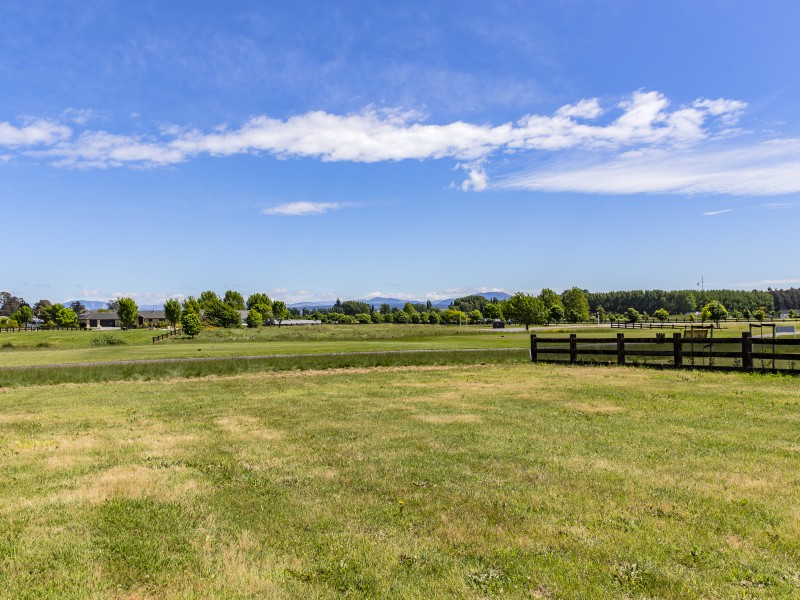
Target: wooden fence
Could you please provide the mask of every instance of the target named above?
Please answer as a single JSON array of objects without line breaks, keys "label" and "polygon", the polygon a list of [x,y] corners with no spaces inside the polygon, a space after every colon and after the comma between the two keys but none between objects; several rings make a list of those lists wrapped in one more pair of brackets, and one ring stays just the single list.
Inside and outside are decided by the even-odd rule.
[{"label": "wooden fence", "polygon": [[171,330],[166,333],[156,336],[155,335],[152,339],[153,344],[164,339],[174,336],[178,334],[178,330]]},{"label": "wooden fence", "polygon": [[0,332],[6,332],[39,331],[71,331],[84,330],[83,328],[77,327],[45,326],[43,325],[28,325],[23,327],[0,327]]},{"label": "wooden fence", "polygon": [[743,332],[741,338],[710,338],[688,337],[676,332],[670,338],[665,334],[658,334],[654,337],[625,337],[625,333],[618,333],[616,338],[590,337],[580,338],[574,333],[567,338],[542,337],[532,334],[530,341],[530,355],[533,362],[543,361],[569,363],[615,363],[621,365],[631,364],[648,366],[682,368],[707,368],[723,370],[763,370],[778,372],[800,373],[800,339],[753,338],[749,332]]},{"label": "wooden fence", "polygon": [[684,329],[689,325],[678,321],[668,322],[639,322],[617,321],[610,321],[611,328],[632,329]]}]

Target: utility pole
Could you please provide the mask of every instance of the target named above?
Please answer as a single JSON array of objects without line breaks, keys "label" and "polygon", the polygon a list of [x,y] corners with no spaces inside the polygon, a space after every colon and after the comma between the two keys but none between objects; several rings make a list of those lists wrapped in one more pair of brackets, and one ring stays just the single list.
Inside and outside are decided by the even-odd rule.
[{"label": "utility pole", "polygon": [[696,284],[701,287],[701,292],[704,292],[704,278],[705,277],[701,276],[701,281]]}]

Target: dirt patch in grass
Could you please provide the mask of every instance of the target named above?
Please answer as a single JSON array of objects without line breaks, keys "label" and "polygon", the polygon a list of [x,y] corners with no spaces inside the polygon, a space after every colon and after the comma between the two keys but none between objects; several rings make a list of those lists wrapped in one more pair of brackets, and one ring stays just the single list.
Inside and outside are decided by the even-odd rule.
[{"label": "dirt patch in grass", "polygon": [[199,483],[190,477],[187,469],[177,466],[159,469],[154,469],[136,465],[128,465],[115,467],[83,479],[82,484],[59,495],[60,500],[70,502],[86,502],[92,504],[98,504],[113,498],[124,498],[133,499],[150,498],[166,501],[177,501],[198,491]]}]

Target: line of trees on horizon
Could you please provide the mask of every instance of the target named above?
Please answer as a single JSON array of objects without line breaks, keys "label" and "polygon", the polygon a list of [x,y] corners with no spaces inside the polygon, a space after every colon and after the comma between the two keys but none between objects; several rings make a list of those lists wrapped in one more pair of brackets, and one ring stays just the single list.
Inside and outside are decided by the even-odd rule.
[{"label": "line of trees on horizon", "polygon": [[[407,302],[402,308],[384,303],[377,306],[363,301],[337,299],[331,308],[304,309],[290,308],[283,301],[270,299],[266,293],[253,293],[246,300],[241,293],[229,289],[222,297],[211,291],[205,291],[197,298],[190,296],[182,301],[171,299],[165,302],[166,319],[175,329],[189,312],[196,316],[200,327],[242,327],[241,311],[248,311],[246,322],[250,328],[267,323],[280,324],[289,317],[307,317],[326,323],[389,323],[466,324],[498,319],[526,325],[586,321],[598,318],[602,321],[656,318],[664,321],[671,315],[692,315],[717,304],[725,309],[725,317],[762,319],[800,306],[800,287],[781,290],[640,290],[593,292],[574,287],[560,294],[546,287],[537,296],[519,292],[505,300],[489,299],[477,294],[457,298],[444,310],[433,306],[431,302]],[[38,318],[46,325],[64,327],[77,326],[79,317],[87,308],[78,300],[66,306],[43,299],[31,306],[23,299],[5,291],[0,293],[0,326],[22,326]],[[115,311],[124,327],[135,327],[138,317],[138,307],[132,298],[112,298],[106,311]],[[194,319],[187,317],[191,324],[189,328],[194,330]]]}]

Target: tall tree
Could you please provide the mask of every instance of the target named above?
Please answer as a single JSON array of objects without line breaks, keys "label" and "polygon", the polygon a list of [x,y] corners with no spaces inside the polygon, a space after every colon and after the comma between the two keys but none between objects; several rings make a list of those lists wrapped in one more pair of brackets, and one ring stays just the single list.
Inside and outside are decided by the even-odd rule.
[{"label": "tall tree", "polygon": [[0,316],[9,316],[17,311],[22,306],[27,304],[23,298],[17,297],[9,292],[4,291],[0,293]]},{"label": "tall tree", "polygon": [[[52,304],[49,300],[45,299],[41,299],[35,303],[33,307],[34,315],[38,318],[43,320],[47,320],[45,317],[47,316],[46,311]],[[43,312],[45,316],[42,316]]]},{"label": "tall tree", "polygon": [[271,307],[272,301],[266,293],[254,293],[249,296],[246,303],[246,307],[248,310],[253,308],[257,305],[263,305],[261,306]]},{"label": "tall tree", "polygon": [[226,290],[224,297],[223,302],[236,310],[245,310],[245,303],[242,294],[236,291],[232,290]]},{"label": "tall tree", "polygon": [[525,325],[527,331],[530,325],[540,324],[544,324],[548,322],[549,315],[542,301],[534,296],[520,292],[517,292],[506,301],[506,306],[503,311],[508,317],[520,323]]},{"label": "tall tree", "polygon": [[55,305],[61,307],[55,312],[53,320],[56,325],[60,327],[74,327],[78,325],[78,318],[75,312],[71,308],[63,307],[63,305]]},{"label": "tall tree", "polygon": [[117,312],[119,305],[119,299],[117,298],[112,298],[107,302],[107,306],[109,310]]},{"label": "tall tree", "polygon": [[565,291],[563,297],[564,311],[564,315],[567,321],[572,322],[577,322],[589,320],[589,305],[585,294],[580,288],[574,287],[569,290]]},{"label": "tall tree", "polygon": [[24,327],[27,323],[31,322],[33,318],[33,309],[27,305],[23,305],[14,313],[13,313],[12,317],[19,325]]},{"label": "tall tree", "polygon": [[199,316],[201,309],[199,301],[193,296],[189,296],[183,300],[183,313],[188,311],[193,312]]},{"label": "tall tree", "polygon": [[218,304],[222,303],[219,298],[215,292],[208,290],[203,292],[202,292],[198,301],[202,310],[206,311],[210,310]]},{"label": "tall tree", "polygon": [[368,313],[370,312],[370,308],[368,304],[364,302],[356,301],[352,300],[348,300],[341,303],[341,312],[344,314],[354,316],[358,314]]},{"label": "tall tree", "polygon": [[177,325],[181,318],[182,310],[180,302],[176,299],[170,297],[164,304],[165,317],[172,326],[174,331],[176,331]]},{"label": "tall tree", "polygon": [[79,317],[82,314],[87,310],[85,305],[79,300],[74,300],[76,301],[71,302],[69,306]]},{"label": "tall tree", "polygon": [[117,314],[122,326],[125,328],[132,328],[137,324],[138,318],[138,307],[135,301],[130,298],[120,298],[118,301]]},{"label": "tall tree", "polygon": [[283,301],[275,300],[272,305],[273,318],[278,321],[278,326],[280,327],[283,320],[287,318],[288,312],[286,305]]},{"label": "tall tree", "polygon": [[484,308],[484,314],[486,318],[491,319],[502,319],[503,315],[501,307],[498,303],[487,303]]}]

